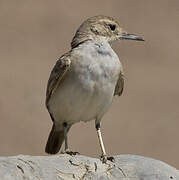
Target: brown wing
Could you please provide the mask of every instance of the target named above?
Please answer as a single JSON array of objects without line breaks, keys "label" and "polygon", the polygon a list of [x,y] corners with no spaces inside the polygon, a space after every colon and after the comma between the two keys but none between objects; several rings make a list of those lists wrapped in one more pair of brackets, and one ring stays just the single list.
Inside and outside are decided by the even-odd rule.
[{"label": "brown wing", "polygon": [[71,61],[69,55],[69,53],[66,53],[66,54],[59,58],[54,67],[50,75],[47,86],[46,95],[46,106],[48,110],[48,105],[49,99],[50,99],[52,95],[60,84],[61,80],[62,80],[66,73],[70,68]]},{"label": "brown wing", "polygon": [[116,95],[120,96],[122,94],[124,86],[124,77],[123,70],[121,69],[117,83],[115,88],[114,97]]}]

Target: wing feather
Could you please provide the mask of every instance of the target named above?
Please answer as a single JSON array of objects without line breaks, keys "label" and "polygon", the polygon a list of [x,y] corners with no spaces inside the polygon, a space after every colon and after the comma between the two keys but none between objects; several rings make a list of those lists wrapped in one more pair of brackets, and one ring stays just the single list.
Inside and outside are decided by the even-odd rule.
[{"label": "wing feather", "polygon": [[116,95],[120,96],[123,92],[124,86],[124,74],[122,69],[121,69],[118,79],[115,89],[114,93],[114,97]]},{"label": "wing feather", "polygon": [[47,86],[46,95],[46,106],[48,110],[48,103],[52,95],[60,84],[62,79],[63,79],[65,75],[70,68],[71,61],[69,55],[69,53],[66,53],[66,54],[59,58],[56,63],[50,75]]}]

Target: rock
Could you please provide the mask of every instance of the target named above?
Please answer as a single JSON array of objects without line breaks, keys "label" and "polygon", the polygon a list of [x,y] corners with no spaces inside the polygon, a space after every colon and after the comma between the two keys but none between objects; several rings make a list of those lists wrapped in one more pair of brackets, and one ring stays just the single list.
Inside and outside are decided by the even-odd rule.
[{"label": "rock", "polygon": [[78,179],[91,180],[95,179],[104,180],[179,180],[179,171],[173,167],[161,161],[153,159],[140,156],[132,155],[122,155],[114,156],[115,162],[108,161],[105,165],[98,159],[80,155],[71,156],[66,154],[59,154],[61,155],[45,156],[35,156],[21,155],[9,157],[0,157],[0,180],[54,180],[67,180]]}]

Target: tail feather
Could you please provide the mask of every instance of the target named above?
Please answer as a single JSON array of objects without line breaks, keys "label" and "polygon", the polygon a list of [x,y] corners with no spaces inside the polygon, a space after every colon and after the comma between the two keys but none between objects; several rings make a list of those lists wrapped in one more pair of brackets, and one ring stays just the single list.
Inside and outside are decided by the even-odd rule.
[{"label": "tail feather", "polygon": [[64,129],[59,130],[55,129],[55,125],[53,123],[53,126],[49,135],[45,150],[46,153],[50,154],[54,154],[58,153],[63,143],[64,139]]}]

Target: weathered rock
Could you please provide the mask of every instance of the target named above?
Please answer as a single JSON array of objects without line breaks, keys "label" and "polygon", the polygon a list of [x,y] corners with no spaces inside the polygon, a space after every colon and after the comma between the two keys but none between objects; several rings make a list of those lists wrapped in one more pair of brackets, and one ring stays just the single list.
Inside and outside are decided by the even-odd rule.
[{"label": "weathered rock", "polygon": [[125,155],[115,156],[115,162],[113,163],[109,161],[104,165],[99,159],[93,158],[88,157],[80,155],[72,156],[65,154],[59,154],[61,155],[47,156],[33,156],[21,155],[9,157],[0,157],[0,180],[59,180],[65,180],[78,179],[91,180],[95,179],[106,180],[179,180],[179,171],[163,162],[153,159],[140,156],[132,155]]}]

